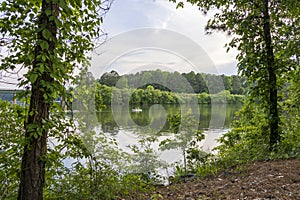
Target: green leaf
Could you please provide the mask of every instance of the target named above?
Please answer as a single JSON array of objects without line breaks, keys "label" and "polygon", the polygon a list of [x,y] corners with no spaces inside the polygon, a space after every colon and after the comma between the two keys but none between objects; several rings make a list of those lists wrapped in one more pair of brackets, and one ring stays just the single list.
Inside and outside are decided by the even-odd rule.
[{"label": "green leaf", "polygon": [[179,2],[176,7],[176,9],[181,8],[179,7],[184,8],[184,3],[183,2]]},{"label": "green leaf", "polygon": [[40,43],[41,48],[44,50],[48,50],[49,49],[49,45],[47,41],[43,40],[41,40]]},{"label": "green leaf", "polygon": [[34,73],[32,73],[31,75],[30,73],[29,79],[31,83],[35,83],[38,77],[38,74]]},{"label": "green leaf", "polygon": [[44,65],[40,65],[39,68],[40,73],[44,73],[45,69],[44,70]]},{"label": "green leaf", "polygon": [[33,116],[35,112],[33,111],[32,110],[29,114],[29,116]]},{"label": "green leaf", "polygon": [[5,10],[7,5],[6,1],[3,1],[1,6],[4,7],[1,9]]},{"label": "green leaf", "polygon": [[72,13],[70,9],[67,5],[65,1],[66,0],[60,0],[59,3],[59,5],[64,11],[65,12],[68,14],[71,14]]},{"label": "green leaf", "polygon": [[52,36],[51,32],[47,29],[45,29],[47,28],[43,29],[42,34],[45,39],[51,41],[52,40]]},{"label": "green leaf", "polygon": [[39,135],[38,133],[34,132],[32,132],[32,136],[36,139],[38,139]]},{"label": "green leaf", "polygon": [[43,97],[46,101],[48,99],[48,95],[47,94],[43,94]]},{"label": "green leaf", "polygon": [[50,16],[51,14],[52,13],[50,9],[47,9],[45,12],[47,16]]},{"label": "green leaf", "polygon": [[29,14],[30,19],[33,19],[34,18],[34,14],[32,13]]}]

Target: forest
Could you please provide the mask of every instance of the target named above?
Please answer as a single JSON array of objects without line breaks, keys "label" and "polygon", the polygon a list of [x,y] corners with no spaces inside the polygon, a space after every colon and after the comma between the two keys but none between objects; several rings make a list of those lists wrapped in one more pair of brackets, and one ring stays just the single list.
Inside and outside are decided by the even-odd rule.
[{"label": "forest", "polygon": [[[154,71],[144,71],[134,74],[129,74],[121,76],[115,71],[104,73],[97,81],[95,102],[96,100],[96,107],[99,111],[102,105],[121,104],[126,104],[129,100],[129,104],[137,106],[157,104],[185,104],[194,103],[195,100],[200,104],[211,104],[211,98],[213,98],[215,103],[221,104],[226,103],[231,104],[238,103],[242,103],[246,89],[246,85],[243,85],[240,77],[234,75],[230,76],[221,75],[221,76],[206,74],[196,74],[193,72],[180,74],[177,72],[172,73],[168,72],[164,72],[160,70]],[[187,86],[182,81],[178,81],[178,77],[187,79]],[[218,81],[222,81],[221,88],[219,85],[214,83]],[[213,91],[209,91],[207,85],[215,86],[209,89]],[[186,87],[192,87],[189,89]]]},{"label": "forest", "polygon": [[[1,47],[0,68],[0,79],[17,74],[17,87],[22,91],[19,95],[25,106],[21,106],[0,99],[0,199],[36,200],[49,199],[173,199],[169,196],[162,196],[156,189],[165,190],[176,187],[175,183],[188,181],[188,177],[194,177],[195,181],[208,180],[221,174],[225,177],[233,174],[228,186],[237,180],[236,175],[248,175],[247,165],[256,161],[266,161],[261,165],[265,166],[271,161],[287,160],[292,168],[300,156],[300,60],[300,1],[254,0],[249,1],[239,0],[188,0],[184,1],[168,0],[175,4],[177,9],[185,9],[186,5],[196,7],[200,13],[209,18],[204,31],[208,34],[219,32],[231,36],[231,41],[226,44],[227,51],[234,49],[238,51],[237,62],[238,75],[228,76],[188,72],[184,73],[155,70],[120,76],[116,71],[107,72],[98,80],[93,80],[88,70],[91,63],[90,53],[103,43],[107,34],[103,33],[102,24],[113,2],[109,0],[100,1],[96,0],[71,1],[65,0],[19,0],[15,1],[2,1],[0,5],[0,43]],[[197,103],[207,103],[226,95],[225,101],[234,103],[242,101],[243,105],[230,129],[219,138],[215,153],[204,152],[198,143],[205,139],[204,133],[197,128],[199,121],[195,120],[192,110],[166,117],[170,137],[158,141],[157,135],[147,135],[150,131],[148,127],[142,129],[143,133],[138,140],[138,145],[128,145],[132,153],[122,150],[113,136],[98,131],[96,125],[98,121],[96,111],[102,109],[110,102],[130,102],[134,104],[186,103],[196,97]],[[160,161],[153,147],[156,143],[161,151],[177,148],[183,160],[170,166]],[[240,198],[240,196],[226,196],[216,193],[209,197],[199,191],[194,198],[201,199]],[[66,110],[64,105],[55,101],[58,97],[67,102],[77,103],[80,112]],[[299,199],[299,178],[291,180],[296,187],[286,199]],[[166,171],[171,167],[174,173],[166,177],[160,177],[156,171],[159,167]],[[274,192],[261,197],[270,199],[283,196],[279,193]],[[252,188],[251,184],[241,189],[245,199]],[[272,179],[274,188],[281,175],[277,172],[276,179]],[[170,187],[162,185],[162,181],[167,181]],[[184,84],[176,84],[180,80],[187,80]],[[253,185],[261,181],[256,176]],[[184,193],[193,192],[186,187]],[[122,47],[129,41],[125,41],[118,48]],[[273,167],[267,167],[267,171],[272,171]],[[220,88],[213,85],[224,85]]]},{"label": "forest", "polygon": [[[171,72],[163,71],[158,69],[154,71],[145,71],[139,72],[135,74],[127,74],[120,76],[116,71],[106,72],[102,75],[98,81],[101,84],[109,86],[115,86],[118,88],[135,88],[146,89],[150,85],[154,87],[154,89],[158,89],[162,91],[171,91],[177,93],[206,93],[213,94],[221,92],[224,90],[228,90],[232,94],[244,94],[247,87],[245,78],[235,75],[228,76],[224,75],[220,75],[200,73],[196,73],[192,71],[188,73]],[[187,87],[183,81],[177,81],[183,79],[181,78],[185,78],[192,90],[187,89]],[[208,90],[208,85],[210,86]]]},{"label": "forest", "polygon": [[[148,85],[146,89],[136,89],[124,88],[122,89],[110,87],[105,85],[97,84],[96,89],[95,102],[97,110],[100,111],[103,105],[109,106],[117,104],[127,104],[139,107],[144,105],[163,104],[176,104],[180,105],[187,104],[211,104],[213,98],[213,103],[220,104],[242,104],[244,99],[244,95],[230,94],[230,92],[225,90],[221,92],[214,94],[202,93],[198,94],[182,93],[177,93],[166,91],[162,91],[159,89],[155,89],[152,85]],[[76,105],[76,98],[74,98],[74,102]]]}]

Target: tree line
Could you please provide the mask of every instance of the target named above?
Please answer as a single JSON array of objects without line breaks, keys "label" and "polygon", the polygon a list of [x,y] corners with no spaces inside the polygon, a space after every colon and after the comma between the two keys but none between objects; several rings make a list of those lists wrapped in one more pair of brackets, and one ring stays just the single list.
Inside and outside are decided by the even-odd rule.
[{"label": "tree line", "polygon": [[230,75],[232,76],[210,74],[200,73],[196,73],[192,71],[188,73],[170,72],[164,71],[157,69],[158,70],[146,71],[138,72],[134,74],[130,74],[120,75],[114,70],[105,73],[98,79],[99,83],[109,86],[114,86],[118,88],[139,88],[146,89],[150,85],[157,89],[164,91],[171,91],[177,93],[206,93],[215,94],[220,92],[224,90],[228,90],[232,94],[244,94],[247,86],[245,78],[243,78],[237,75]]},{"label": "tree line", "polygon": [[214,94],[201,93],[197,94],[183,93],[176,93],[168,91],[163,91],[159,89],[155,89],[152,85],[148,85],[146,89],[138,88],[139,89],[127,88],[122,88],[122,89],[101,84],[97,83],[95,91],[95,102],[97,110],[100,111],[103,107],[103,105],[122,104],[126,104],[138,106],[158,104],[209,104],[213,103],[222,104],[229,104],[242,103],[245,95],[231,94],[227,90]]}]

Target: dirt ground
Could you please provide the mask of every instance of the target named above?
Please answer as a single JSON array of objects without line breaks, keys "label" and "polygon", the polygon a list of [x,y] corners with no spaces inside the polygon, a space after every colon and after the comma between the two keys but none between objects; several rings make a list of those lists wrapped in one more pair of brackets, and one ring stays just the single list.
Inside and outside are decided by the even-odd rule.
[{"label": "dirt ground", "polygon": [[291,199],[300,200],[300,159],[290,159],[286,160],[268,161],[251,163],[240,172],[230,172],[224,171],[217,176],[203,179],[195,179],[189,180],[184,183],[173,184],[168,186],[162,186],[157,188],[155,193],[144,197],[143,199],[151,199],[150,196],[154,199],[161,199],[178,200],[182,199],[187,200],[214,199],[226,199],[230,200],[237,199],[249,199],[253,200],[264,199]]}]

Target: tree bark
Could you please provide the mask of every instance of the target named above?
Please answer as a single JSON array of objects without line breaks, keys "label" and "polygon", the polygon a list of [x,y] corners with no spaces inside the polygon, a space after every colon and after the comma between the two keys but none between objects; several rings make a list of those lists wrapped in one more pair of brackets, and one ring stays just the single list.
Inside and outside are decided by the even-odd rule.
[{"label": "tree bark", "polygon": [[[51,96],[51,91],[45,87],[47,85],[53,83],[54,79],[50,75],[53,67],[53,63],[49,57],[54,54],[54,52],[56,41],[57,28],[54,20],[50,20],[50,16],[58,16],[58,4],[53,3],[52,1],[43,0],[42,3],[41,13],[39,17],[37,35],[37,40],[42,40],[47,41],[49,45],[49,49],[42,49],[40,45],[36,43],[35,50],[35,60],[33,64],[33,71],[39,68],[39,64],[44,64],[46,69],[43,73],[39,73],[38,77],[35,82],[31,83],[31,93],[30,104],[28,114],[28,118],[24,125],[25,129],[25,145],[22,159],[19,190],[18,195],[18,200],[39,200],[43,199],[43,190],[45,179],[45,158],[47,151],[47,138],[48,130],[43,125],[44,122],[49,120],[49,111],[51,104],[51,99],[45,99],[45,96]],[[48,29],[52,35],[51,39],[44,37],[42,33],[43,29]],[[39,61],[41,60],[37,57],[42,54],[47,55],[48,57],[45,62]],[[46,15],[46,10],[50,10],[51,14]]]},{"label": "tree bark", "polygon": [[269,2],[268,0],[264,0],[263,3],[264,5],[263,22],[264,38],[266,47],[267,61],[267,68],[269,77],[268,81],[269,91],[269,109],[270,119],[269,123],[270,131],[270,150],[273,151],[274,149],[274,145],[280,141],[279,123],[278,106],[278,102],[277,104],[278,98],[277,80],[276,71],[276,67],[274,57],[274,53],[272,43],[271,29],[270,24],[271,24],[270,20],[269,9]]}]

